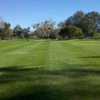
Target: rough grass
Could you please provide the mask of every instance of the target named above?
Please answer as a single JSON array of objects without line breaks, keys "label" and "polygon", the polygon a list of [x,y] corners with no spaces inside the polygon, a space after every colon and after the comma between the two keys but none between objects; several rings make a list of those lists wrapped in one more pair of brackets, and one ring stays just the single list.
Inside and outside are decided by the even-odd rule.
[{"label": "rough grass", "polygon": [[26,42],[28,41],[15,40],[17,41],[0,41],[0,100],[100,100],[100,41],[92,41],[94,40],[88,41],[80,40],[60,41],[40,40],[32,41]]}]

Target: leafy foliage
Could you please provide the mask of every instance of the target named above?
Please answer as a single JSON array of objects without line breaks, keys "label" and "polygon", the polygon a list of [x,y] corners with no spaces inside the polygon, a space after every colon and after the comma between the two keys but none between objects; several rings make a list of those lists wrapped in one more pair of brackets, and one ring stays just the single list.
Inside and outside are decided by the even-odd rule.
[{"label": "leafy foliage", "polygon": [[51,19],[52,20],[47,20],[43,22],[35,24],[34,26],[33,24],[33,28],[35,28],[35,34],[38,38],[49,39],[49,38],[54,39],[56,38],[56,30],[54,26],[55,24],[55,22]]},{"label": "leafy foliage", "polygon": [[[7,39],[12,38],[13,34],[13,32],[11,28],[10,27],[11,25],[9,23],[5,22],[4,21],[2,27],[0,27],[0,38],[4,40],[5,39]],[[1,24],[2,24],[2,23],[1,22]]]},{"label": "leafy foliage", "polygon": [[92,38],[96,36],[96,37],[100,35],[96,35],[94,34],[100,33],[100,13],[94,11],[86,13],[85,13],[82,11],[77,11],[77,12],[68,18],[64,21],[63,21],[58,24],[58,27],[56,26],[55,21],[51,20],[53,19],[43,21],[43,22],[38,23],[33,25],[34,31],[35,32],[30,32],[30,27],[24,28],[23,29],[20,25],[16,25],[13,29],[10,28],[11,24],[3,21],[0,21],[0,39],[29,39],[31,35],[33,38],[48,39],[56,39],[60,37],[61,39],[65,39],[82,38]]},{"label": "leafy foliage", "polygon": [[59,33],[59,35],[60,35],[64,38],[72,39],[73,38],[81,38],[82,36],[82,29],[78,27],[72,25],[68,25],[62,29],[61,30]]},{"label": "leafy foliage", "polygon": [[[60,23],[60,36],[61,34],[61,33],[64,34],[63,32],[65,32],[65,27],[67,27],[71,25],[77,27],[81,28],[82,32],[82,37],[93,37],[95,33],[99,32],[100,28],[100,14],[97,12],[90,12],[86,14],[84,12],[80,11],[79,11],[74,14],[72,15],[74,16],[69,17],[67,20],[62,23]],[[67,29],[66,28],[66,32],[69,33]],[[70,33],[72,31],[70,28]],[[75,33],[77,32],[74,32],[71,34]]]}]

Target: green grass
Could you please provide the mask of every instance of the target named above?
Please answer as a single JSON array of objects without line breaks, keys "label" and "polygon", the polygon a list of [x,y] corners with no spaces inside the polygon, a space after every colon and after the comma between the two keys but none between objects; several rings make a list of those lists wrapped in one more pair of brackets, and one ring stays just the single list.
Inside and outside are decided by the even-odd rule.
[{"label": "green grass", "polygon": [[11,41],[0,41],[0,100],[100,100],[100,41],[90,40],[75,40],[61,41],[39,40],[35,40],[31,41],[31,39],[29,42],[20,40],[15,40]]}]

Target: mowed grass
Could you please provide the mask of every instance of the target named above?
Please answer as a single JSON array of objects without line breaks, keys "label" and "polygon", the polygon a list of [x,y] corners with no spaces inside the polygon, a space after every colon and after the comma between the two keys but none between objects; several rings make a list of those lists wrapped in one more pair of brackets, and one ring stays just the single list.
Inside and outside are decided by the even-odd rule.
[{"label": "mowed grass", "polygon": [[15,40],[13,41],[0,41],[0,100],[100,100],[100,41],[90,40],[73,40],[63,41],[41,40],[26,41],[22,40]]}]

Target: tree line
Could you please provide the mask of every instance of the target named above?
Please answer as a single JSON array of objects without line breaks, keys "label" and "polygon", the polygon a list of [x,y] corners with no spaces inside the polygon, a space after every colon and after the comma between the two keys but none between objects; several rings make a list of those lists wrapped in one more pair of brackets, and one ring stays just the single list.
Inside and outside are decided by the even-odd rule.
[{"label": "tree line", "polygon": [[27,39],[31,38],[40,39],[75,39],[92,38],[96,38],[96,39],[100,38],[100,13],[94,11],[86,13],[85,13],[82,11],[77,11],[77,12],[65,20],[59,23],[57,27],[56,24],[56,22],[51,19],[50,20],[46,20],[42,22],[34,24],[33,26],[34,30],[33,32],[30,32],[30,27],[24,28],[23,29],[20,25],[16,25],[12,30],[11,25],[12,24],[2,21],[0,21],[0,38],[1,40],[10,39]]},{"label": "tree line", "polygon": [[10,25],[11,27],[11,24],[3,21],[0,23],[0,39],[2,40],[15,39],[20,39],[29,38],[30,27],[29,29],[29,27],[27,28],[21,28],[21,26],[20,25],[16,25],[15,28],[11,29]]},{"label": "tree line", "polygon": [[99,34],[100,32],[100,14],[98,12],[94,12],[93,10],[93,12],[85,13],[82,11],[78,11],[74,14],[72,15],[74,16],[71,16],[66,20],[65,21],[60,23],[59,25],[60,29],[59,35],[64,38],[69,38],[67,39],[76,38],[81,38],[94,37],[94,36]]}]

